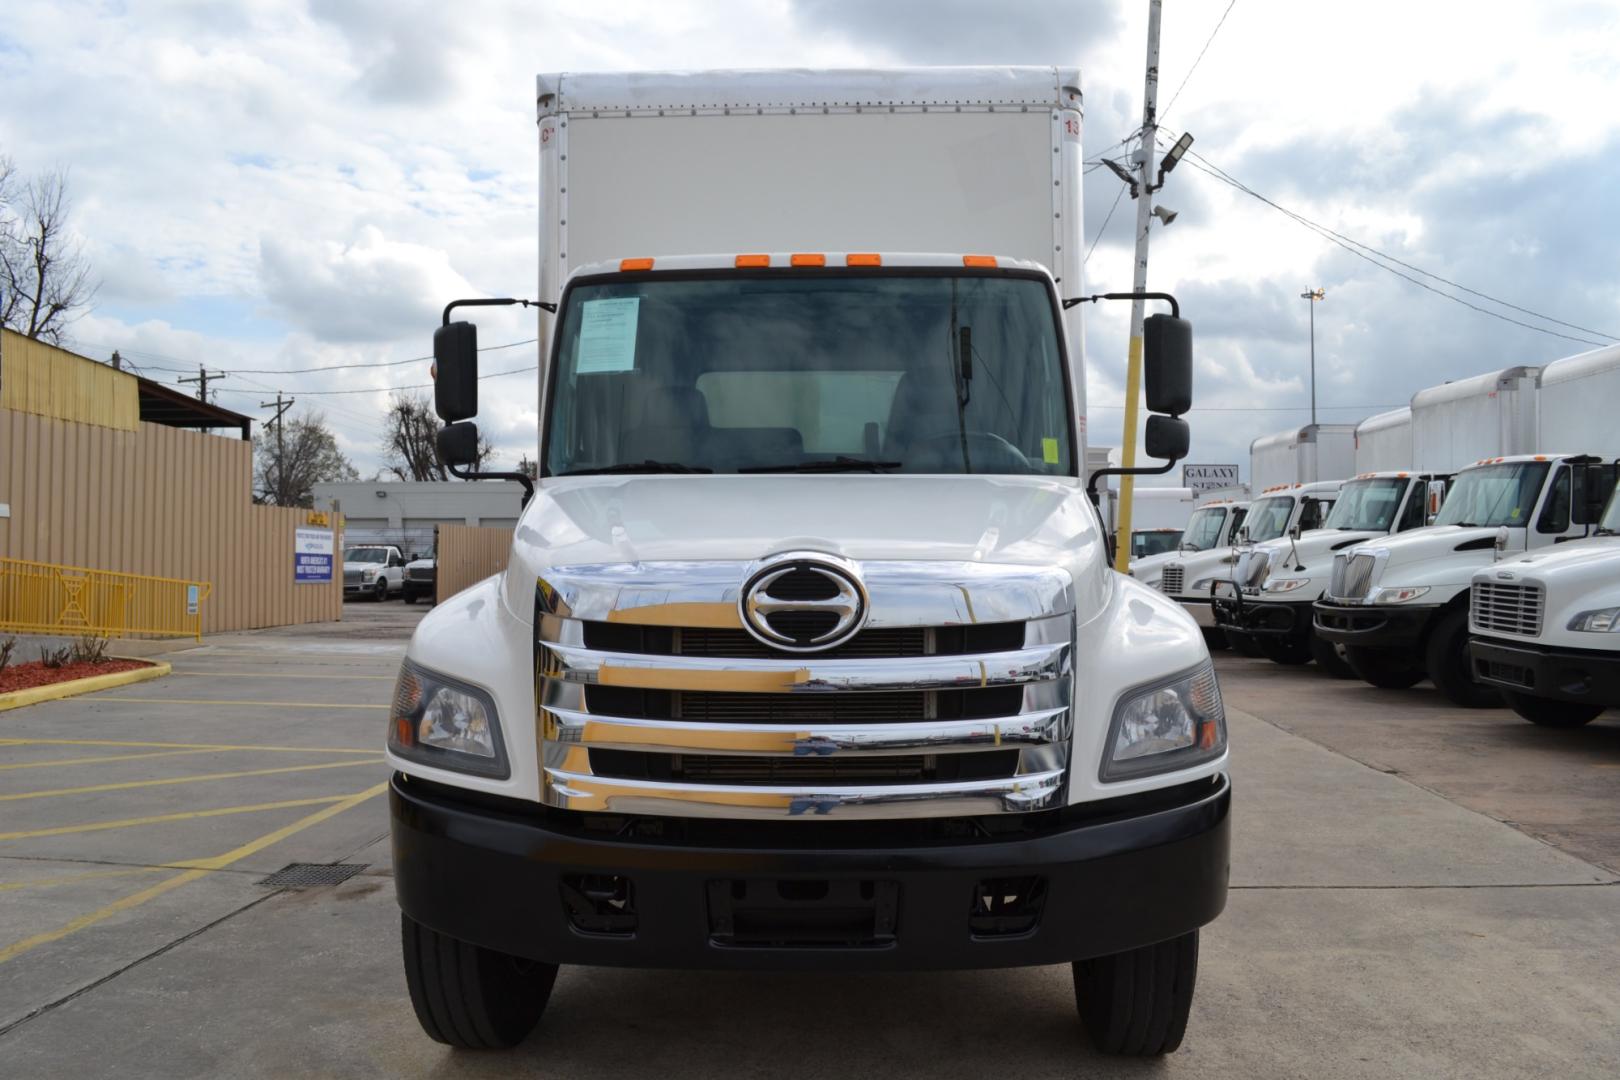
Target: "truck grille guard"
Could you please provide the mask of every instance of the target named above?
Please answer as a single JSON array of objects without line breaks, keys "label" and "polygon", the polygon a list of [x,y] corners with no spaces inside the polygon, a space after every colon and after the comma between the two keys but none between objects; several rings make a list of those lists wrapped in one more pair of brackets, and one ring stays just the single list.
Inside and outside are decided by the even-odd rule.
[{"label": "truck grille guard", "polygon": [[857,567],[871,601],[864,631],[836,650],[801,653],[762,647],[744,632],[739,594],[755,566],[737,561],[561,567],[548,570],[537,586],[535,670],[543,803],[563,809],[688,817],[837,819],[966,816],[1027,812],[1058,806],[1065,788],[1072,730],[1073,591],[1067,573],[1050,568],[953,563],[868,562]]}]

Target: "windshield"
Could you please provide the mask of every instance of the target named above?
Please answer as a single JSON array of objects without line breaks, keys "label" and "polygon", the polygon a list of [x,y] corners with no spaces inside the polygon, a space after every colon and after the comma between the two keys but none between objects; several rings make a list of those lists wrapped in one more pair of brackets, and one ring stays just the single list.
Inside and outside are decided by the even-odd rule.
[{"label": "windshield", "polygon": [[1206,507],[1194,511],[1181,537],[1181,547],[1194,551],[1208,550],[1217,544],[1227,512],[1226,507]]},{"label": "windshield", "polygon": [[562,313],[548,417],[544,476],[597,471],[630,472],[875,471],[1073,475],[1067,387],[1054,304],[1044,278],[1009,274],[764,274],[755,272],[686,278],[647,277],[575,286]]},{"label": "windshield", "polygon": [[344,550],[344,562],[374,563],[386,562],[388,557],[387,549],[379,547],[358,547]]},{"label": "windshield", "polygon": [[1327,529],[1387,532],[1393,528],[1409,480],[1404,478],[1382,478],[1350,481],[1343,485],[1325,525]]},{"label": "windshield", "polygon": [[1547,462],[1523,462],[1486,466],[1470,469],[1459,474],[1435,521],[1435,525],[1486,526],[1523,526],[1527,524],[1549,467]]},{"label": "windshield", "polygon": [[1176,550],[1183,533],[1175,530],[1152,530],[1154,531],[1133,532],[1132,545],[1133,557],[1146,557]]},{"label": "windshield", "polygon": [[1296,500],[1291,496],[1273,496],[1254,502],[1246,520],[1250,541],[1259,542],[1279,538],[1285,534]]}]

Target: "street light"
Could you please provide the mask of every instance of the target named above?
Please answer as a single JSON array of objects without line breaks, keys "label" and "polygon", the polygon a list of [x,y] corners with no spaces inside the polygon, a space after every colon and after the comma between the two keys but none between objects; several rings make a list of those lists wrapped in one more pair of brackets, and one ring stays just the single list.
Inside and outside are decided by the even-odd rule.
[{"label": "street light", "polygon": [[1311,385],[1311,423],[1313,427],[1317,422],[1315,376],[1314,339],[1314,312],[1315,302],[1325,299],[1325,290],[1320,287],[1300,293],[1300,297],[1310,301],[1310,363]]}]

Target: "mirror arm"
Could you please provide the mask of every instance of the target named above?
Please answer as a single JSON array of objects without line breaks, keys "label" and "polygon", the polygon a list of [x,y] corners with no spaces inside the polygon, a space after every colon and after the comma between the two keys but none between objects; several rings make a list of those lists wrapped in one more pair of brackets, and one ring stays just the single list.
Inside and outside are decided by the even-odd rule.
[{"label": "mirror arm", "polygon": [[1092,473],[1087,485],[1087,493],[1094,505],[1098,503],[1099,497],[1096,484],[1100,478],[1112,475],[1150,476],[1166,474],[1175,467],[1179,459],[1170,459],[1160,467],[1110,467],[1096,470]]},{"label": "mirror arm", "polygon": [[453,476],[465,480],[512,480],[520,483],[525,490],[519,505],[525,508],[534,495],[534,482],[526,473],[515,471],[503,471],[483,472],[458,469],[455,465],[446,463],[446,467]]},{"label": "mirror arm", "polygon": [[1170,303],[1172,317],[1180,318],[1179,303],[1172,294],[1164,292],[1142,291],[1144,292],[1123,292],[1096,294],[1090,296],[1069,298],[1062,301],[1062,308],[1066,310],[1081,303],[1094,302],[1101,300],[1114,300],[1159,299]]},{"label": "mirror arm", "polygon": [[510,298],[472,298],[452,301],[445,308],[443,314],[443,325],[449,326],[452,311],[459,306],[500,306],[521,305],[525,307],[538,307],[552,314],[556,313],[557,307],[556,303]]}]

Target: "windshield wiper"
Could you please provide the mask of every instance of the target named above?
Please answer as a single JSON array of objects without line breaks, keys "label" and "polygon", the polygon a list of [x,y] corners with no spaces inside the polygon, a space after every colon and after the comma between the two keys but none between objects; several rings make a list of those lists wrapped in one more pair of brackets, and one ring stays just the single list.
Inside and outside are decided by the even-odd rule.
[{"label": "windshield wiper", "polygon": [[901,467],[903,463],[898,461],[884,461],[839,455],[831,459],[811,460],[788,464],[740,467],[737,471],[743,473],[813,472],[834,472],[867,471],[877,473]]},{"label": "windshield wiper", "polygon": [[678,474],[713,473],[713,468],[687,465],[681,463],[646,460],[641,462],[625,462],[612,465],[566,471],[557,475],[564,477],[609,474],[650,473]]}]

